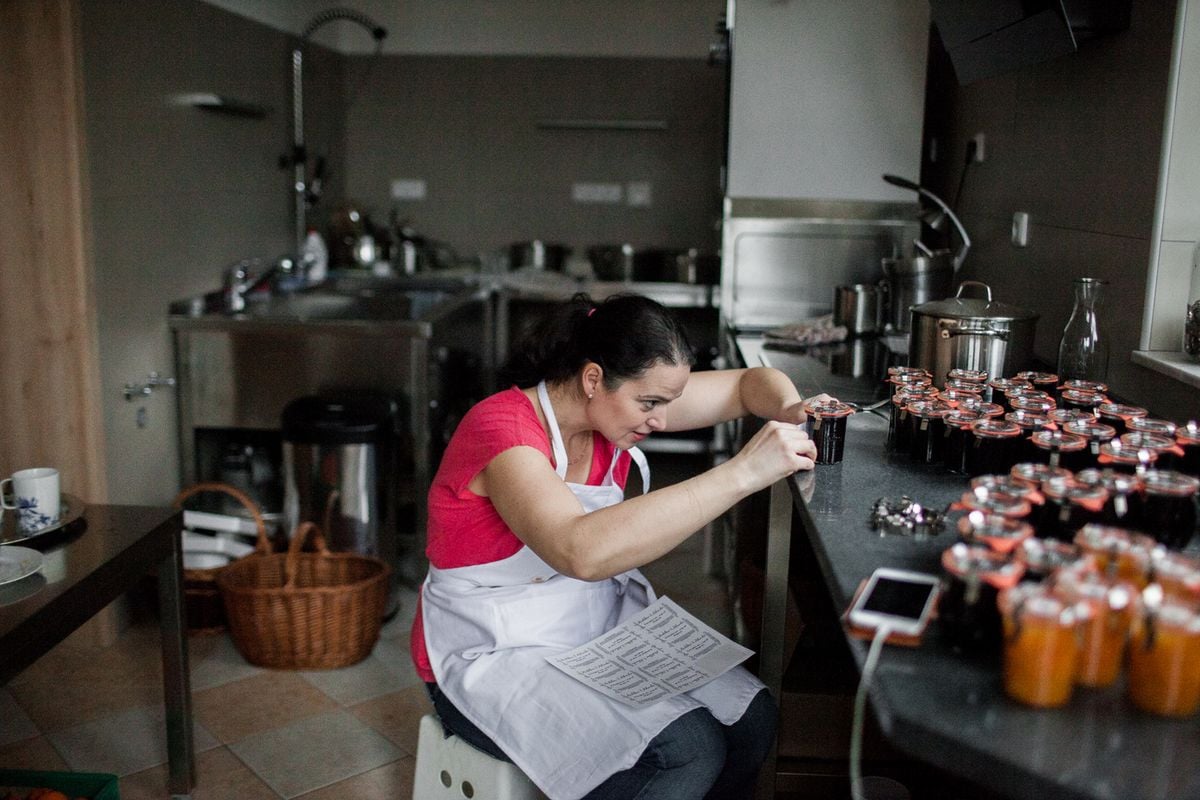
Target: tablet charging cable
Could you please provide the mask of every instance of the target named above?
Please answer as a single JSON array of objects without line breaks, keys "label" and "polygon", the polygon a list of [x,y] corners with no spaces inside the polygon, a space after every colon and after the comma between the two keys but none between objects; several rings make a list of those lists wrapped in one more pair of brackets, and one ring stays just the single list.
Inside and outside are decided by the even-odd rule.
[{"label": "tablet charging cable", "polygon": [[862,742],[868,691],[887,639],[893,631],[890,626],[883,624],[876,628],[863,669],[854,702],[849,763],[852,800],[870,800],[864,795],[862,770]]}]

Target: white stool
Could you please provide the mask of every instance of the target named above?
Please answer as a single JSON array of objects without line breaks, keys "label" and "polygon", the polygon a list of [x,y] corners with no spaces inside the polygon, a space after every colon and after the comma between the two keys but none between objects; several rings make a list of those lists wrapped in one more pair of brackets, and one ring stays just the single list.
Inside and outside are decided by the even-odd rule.
[{"label": "white stool", "polygon": [[418,748],[414,778],[413,800],[433,800],[441,798],[460,800],[544,800],[544,796],[528,778],[513,764],[494,758],[454,736],[446,737],[442,724],[435,715],[425,714],[420,721]]}]

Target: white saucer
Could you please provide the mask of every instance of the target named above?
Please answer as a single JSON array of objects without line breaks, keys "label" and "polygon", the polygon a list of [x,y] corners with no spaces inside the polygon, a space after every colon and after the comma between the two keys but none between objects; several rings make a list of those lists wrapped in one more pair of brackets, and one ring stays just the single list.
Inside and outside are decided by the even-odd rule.
[{"label": "white saucer", "polygon": [[43,556],[39,551],[28,548],[13,546],[0,546],[0,585],[14,582],[40,571],[42,566]]}]

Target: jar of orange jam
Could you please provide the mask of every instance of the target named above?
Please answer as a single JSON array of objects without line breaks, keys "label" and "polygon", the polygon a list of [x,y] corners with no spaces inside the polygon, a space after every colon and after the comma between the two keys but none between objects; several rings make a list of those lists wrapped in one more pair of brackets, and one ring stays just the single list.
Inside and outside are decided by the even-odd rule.
[{"label": "jar of orange jam", "polygon": [[1144,711],[1162,716],[1179,717],[1191,716],[1200,706],[1200,617],[1190,609],[1174,603],[1165,603],[1157,607],[1147,603],[1143,611],[1135,616],[1129,651],[1128,694],[1134,705]]},{"label": "jar of orange jam", "polygon": [[1054,586],[1055,593],[1066,601],[1086,606],[1091,614],[1081,624],[1082,636],[1076,683],[1091,688],[1102,688],[1112,685],[1118,677],[1139,591],[1129,582],[1107,580],[1097,572],[1085,570],[1064,570],[1059,574]]},{"label": "jar of orange jam", "polygon": [[1161,588],[1164,600],[1186,606],[1194,610],[1200,611],[1200,563],[1197,559],[1180,553],[1170,552],[1156,552],[1152,564],[1152,581]]},{"label": "jar of orange jam", "polygon": [[1098,571],[1109,579],[1118,579],[1132,583],[1139,591],[1147,586],[1150,580],[1153,560],[1156,553],[1156,543],[1150,537],[1121,528],[1099,524],[1089,524],[1082,527],[1075,536],[1074,542],[1086,553],[1093,557]]},{"label": "jar of orange jam", "polygon": [[1064,705],[1070,699],[1076,675],[1080,649],[1079,627],[1088,615],[1087,608],[1063,599],[1042,584],[1022,583],[1001,592],[998,601],[1003,623],[1004,637],[1003,660],[1003,684],[1006,693],[1015,700],[1036,707],[1055,707]]}]

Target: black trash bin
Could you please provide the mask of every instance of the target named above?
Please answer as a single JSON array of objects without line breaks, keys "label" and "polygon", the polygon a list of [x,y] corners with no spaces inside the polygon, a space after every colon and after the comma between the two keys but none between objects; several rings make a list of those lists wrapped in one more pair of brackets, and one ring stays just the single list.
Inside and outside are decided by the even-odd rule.
[{"label": "black trash bin", "polygon": [[390,616],[397,610],[396,567],[398,542],[391,491],[394,484],[395,405],[385,399],[369,395],[307,396],[295,399],[284,408],[281,419],[284,482],[283,535],[285,539],[305,520],[318,524],[331,551],[357,553],[379,557],[394,568],[386,615]]}]

